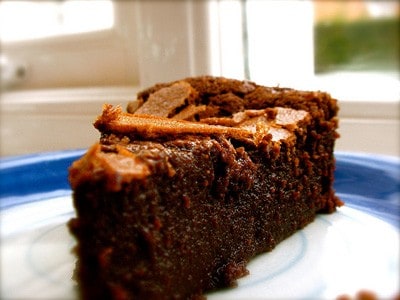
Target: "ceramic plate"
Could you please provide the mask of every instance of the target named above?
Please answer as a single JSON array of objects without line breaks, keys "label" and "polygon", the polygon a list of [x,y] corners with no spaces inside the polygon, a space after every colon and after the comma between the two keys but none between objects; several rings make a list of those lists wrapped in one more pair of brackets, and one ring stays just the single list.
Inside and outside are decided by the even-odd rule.
[{"label": "ceramic plate", "polygon": [[[228,289],[209,294],[207,299],[333,299],[342,294],[354,295],[361,290],[372,290],[382,298],[391,297],[399,292],[399,220],[400,161],[394,158],[347,153],[336,153],[337,165],[335,189],[346,205],[332,215],[319,215],[314,222],[277,246],[272,252],[258,256],[249,263],[248,268],[251,274],[240,279],[236,288]],[[74,214],[71,202],[71,193],[67,180],[67,170],[71,162],[83,154],[83,150],[77,150],[2,159],[0,163],[1,255],[1,299],[77,299],[74,282],[71,278],[74,267],[75,259],[70,251],[75,242],[69,234],[65,224]]]}]

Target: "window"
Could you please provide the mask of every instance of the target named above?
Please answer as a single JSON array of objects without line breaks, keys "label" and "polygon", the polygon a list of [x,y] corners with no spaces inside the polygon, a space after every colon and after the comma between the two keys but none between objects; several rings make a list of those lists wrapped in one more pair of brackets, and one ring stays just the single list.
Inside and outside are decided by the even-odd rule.
[{"label": "window", "polygon": [[[85,136],[91,128],[90,123],[98,113],[102,103],[123,104],[134,97],[137,90],[160,82],[174,80],[189,76],[209,74],[241,79],[246,78],[261,84],[286,86],[302,89],[325,90],[341,101],[339,150],[362,151],[400,155],[398,139],[400,135],[399,98],[400,92],[399,71],[399,3],[395,1],[332,0],[322,1],[281,0],[277,1],[240,0],[179,1],[175,0],[140,0],[136,1],[103,1],[112,5],[102,13],[114,19],[78,33],[72,33],[70,25],[57,25],[62,34],[33,39],[1,41],[1,85],[7,85],[10,91],[1,94],[0,140],[14,141],[14,145],[2,142],[0,153],[17,153],[61,149],[69,147],[85,147],[93,140]],[[58,18],[66,21],[61,4],[80,1],[51,1]],[[25,1],[25,3],[46,5],[51,2],[36,1]],[[17,1],[1,1],[0,11],[6,3],[21,3]],[[26,136],[34,136],[37,144],[34,148],[33,142]],[[9,80],[3,83],[9,67]],[[98,0],[92,0],[87,3],[96,4]],[[41,131],[43,140],[36,136]],[[52,122],[48,126],[42,122]]]},{"label": "window", "polygon": [[315,1],[314,46],[315,55],[314,57],[315,73],[322,79],[338,82],[342,87],[363,90],[367,92],[351,96],[352,100],[394,100],[399,100],[399,55],[400,51],[399,44],[399,31],[400,27],[399,16],[399,1],[371,1],[353,0],[351,1]]},{"label": "window", "polygon": [[103,30],[112,28],[114,22],[113,5],[112,0],[104,0],[90,1],[86,0],[74,1],[68,0],[66,1],[4,1],[0,2],[0,38],[1,42],[9,42],[34,39],[60,35],[73,34],[86,32]]},{"label": "window", "polygon": [[298,82],[309,80],[314,73],[313,58],[313,42],[312,25],[313,9],[312,2],[308,1],[268,1],[246,0],[245,5],[247,10],[245,28],[248,37],[247,42],[247,56],[250,79],[268,85],[278,85],[298,87],[301,88]]},{"label": "window", "polygon": [[[8,86],[23,89],[77,86],[124,85],[140,84],[146,86],[157,82],[206,73],[253,80],[262,84],[288,86],[298,88],[352,91],[353,95],[337,95],[342,98],[393,98],[394,91],[398,92],[399,46],[399,5],[397,1],[366,1],[360,0],[338,1],[298,1],[294,0],[272,1],[246,0],[173,1],[120,1],[102,0],[82,1],[67,0],[63,1],[1,1],[0,6],[0,29],[3,54],[1,58],[2,76]],[[376,82],[392,95],[385,95],[377,91],[365,90]]]},{"label": "window", "polygon": [[1,67],[2,88],[23,90],[48,88],[97,86],[138,85],[135,7],[135,2],[128,1],[95,0],[85,1],[67,0],[63,1],[0,1],[0,36],[2,52],[0,61]]},{"label": "window", "polygon": [[316,13],[314,29],[315,41],[314,45],[315,49],[315,64],[316,74],[339,71],[370,71],[393,72],[399,70],[399,30],[398,7],[398,2],[392,1],[369,2],[361,1],[333,2],[326,2],[316,1],[315,6]]},{"label": "window", "polygon": [[[275,1],[241,0],[235,1],[216,1],[215,6],[219,8],[219,15],[220,28],[218,32],[222,37],[232,35],[236,24],[242,24],[242,33],[236,35],[236,40],[231,38],[232,44],[220,46],[221,58],[220,74],[241,78],[246,77],[251,80],[268,85],[290,86],[302,89],[322,89],[335,92],[338,98],[348,100],[373,101],[398,100],[399,90],[399,3],[395,1],[366,1],[360,0],[338,1],[297,1],[293,0]],[[244,59],[237,56],[236,61],[224,59],[225,53],[230,57],[235,50],[242,49]],[[232,71],[232,66],[239,65],[240,60],[244,60],[242,69]],[[243,13],[229,14],[240,6]]]}]

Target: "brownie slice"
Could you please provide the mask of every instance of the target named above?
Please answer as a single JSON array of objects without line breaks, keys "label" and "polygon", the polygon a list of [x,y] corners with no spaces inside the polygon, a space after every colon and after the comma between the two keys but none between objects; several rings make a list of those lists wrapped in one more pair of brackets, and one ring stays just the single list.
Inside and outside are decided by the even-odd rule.
[{"label": "brownie slice", "polygon": [[336,101],[327,94],[319,92],[302,92],[289,89],[262,87],[250,82],[214,77],[198,77],[157,85],[138,94],[138,100],[129,104],[127,114],[120,107],[104,106],[103,114],[96,120],[95,126],[101,133],[100,141],[70,168],[70,179],[77,216],[69,222],[70,230],[77,240],[77,262],[76,275],[82,299],[183,299],[198,298],[213,289],[235,285],[236,279],[248,273],[245,265],[255,255],[271,250],[281,241],[311,222],[319,212],[332,212],[343,203],[336,197],[332,188],[334,167],[333,147],[337,134]]}]

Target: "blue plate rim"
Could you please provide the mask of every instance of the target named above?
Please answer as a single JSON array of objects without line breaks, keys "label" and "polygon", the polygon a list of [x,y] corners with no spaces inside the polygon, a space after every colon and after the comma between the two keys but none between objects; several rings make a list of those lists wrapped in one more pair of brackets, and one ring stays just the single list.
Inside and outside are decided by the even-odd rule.
[{"label": "blue plate rim", "polygon": [[[0,170],[15,166],[44,161],[57,159],[68,158],[72,157],[76,159],[85,154],[88,149],[84,148],[80,148],[78,149],[71,149],[55,151],[32,153],[31,154],[15,155],[0,157]],[[400,164],[400,157],[390,155],[359,152],[339,151],[335,151],[334,156],[341,159],[345,158],[350,159],[366,159],[372,161],[381,161],[393,164]]]},{"label": "blue plate rim", "polygon": [[[73,149],[51,152],[45,152],[25,155],[0,158],[0,211],[20,205],[51,198],[51,197],[66,196],[71,194],[67,176],[69,165],[85,153],[88,149]],[[46,190],[37,193],[17,194],[17,191],[10,190],[5,193],[6,185],[2,185],[3,179],[10,172],[17,172],[24,168],[29,172],[32,168],[46,165],[48,169],[44,172],[52,171],[52,167],[55,173],[59,173],[53,182],[49,183]],[[389,172],[394,179],[398,187],[400,187],[400,157],[377,154],[337,151],[334,153],[338,167],[349,164],[357,166]],[[380,218],[400,228],[400,201],[391,202],[391,208],[383,208],[383,215],[381,211],[377,211],[375,215]],[[357,202],[352,199],[343,199],[348,206],[374,214],[374,210],[377,206],[372,201],[378,200],[373,198],[366,199],[370,201],[363,202],[362,197],[357,197]],[[52,184],[57,184],[62,179],[63,186],[52,186]],[[347,197],[348,195],[342,194],[337,190],[339,197]],[[29,176],[26,180],[30,181]],[[39,183],[39,189],[41,188]]]}]

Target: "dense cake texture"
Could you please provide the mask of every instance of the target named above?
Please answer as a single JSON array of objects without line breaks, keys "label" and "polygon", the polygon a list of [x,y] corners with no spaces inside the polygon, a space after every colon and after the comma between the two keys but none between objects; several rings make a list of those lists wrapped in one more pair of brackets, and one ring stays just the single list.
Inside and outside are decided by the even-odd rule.
[{"label": "dense cake texture", "polygon": [[200,298],[206,292],[217,288],[233,286],[238,278],[247,274],[246,264],[255,255],[272,250],[278,243],[314,220],[316,213],[330,213],[343,203],[335,196],[332,186],[335,165],[333,151],[337,126],[337,102],[326,93],[264,87],[251,82],[214,77],[196,77],[154,86],[138,94],[137,100],[129,104],[126,113],[119,107],[105,105],[102,115],[95,121],[95,126],[101,133],[100,141],[89,149],[85,155],[71,166],[69,175],[77,216],[69,222],[70,230],[77,240],[77,262],[76,275],[82,299],[187,299]]}]

